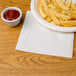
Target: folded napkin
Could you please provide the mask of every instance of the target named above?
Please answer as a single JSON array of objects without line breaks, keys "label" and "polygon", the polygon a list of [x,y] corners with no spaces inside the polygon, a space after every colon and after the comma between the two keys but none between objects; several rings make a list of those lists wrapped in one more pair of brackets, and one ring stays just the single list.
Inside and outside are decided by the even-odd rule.
[{"label": "folded napkin", "polygon": [[50,55],[65,57],[67,57],[72,58],[73,49],[73,45],[74,33],[63,33],[57,32],[50,30],[47,29],[37,22],[32,15],[32,14],[29,10],[26,15],[26,16],[23,26],[19,39],[16,47],[16,50],[22,50],[20,51],[30,52],[43,54]]}]

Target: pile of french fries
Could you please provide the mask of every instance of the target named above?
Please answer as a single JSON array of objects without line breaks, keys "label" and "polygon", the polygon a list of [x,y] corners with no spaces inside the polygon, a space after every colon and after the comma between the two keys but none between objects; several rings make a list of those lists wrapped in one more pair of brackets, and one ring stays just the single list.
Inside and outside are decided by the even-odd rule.
[{"label": "pile of french fries", "polygon": [[51,23],[53,21],[54,24],[59,26],[66,27],[72,27],[76,26],[76,4],[72,4],[72,0],[67,0],[67,3],[66,0],[39,0],[38,3],[38,10],[41,17],[47,21]]}]

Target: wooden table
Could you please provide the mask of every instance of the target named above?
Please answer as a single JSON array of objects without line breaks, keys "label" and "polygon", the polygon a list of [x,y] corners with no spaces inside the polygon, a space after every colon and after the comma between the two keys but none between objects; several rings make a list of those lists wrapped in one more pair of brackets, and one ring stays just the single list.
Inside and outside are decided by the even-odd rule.
[{"label": "wooden table", "polygon": [[18,7],[22,10],[23,14],[23,17],[21,22],[19,26],[15,27],[8,27],[8,25],[4,22],[3,21],[0,16],[0,76],[76,76],[76,34],[75,32],[74,46],[74,50],[73,57],[72,59],[66,58],[64,58],[52,56],[43,55],[30,53],[27,52],[17,51],[15,49],[20,33],[22,25],[23,25],[24,17],[26,15],[26,11],[30,10],[30,0],[0,0],[0,13],[1,15],[1,11],[5,8],[9,6],[14,6]]}]

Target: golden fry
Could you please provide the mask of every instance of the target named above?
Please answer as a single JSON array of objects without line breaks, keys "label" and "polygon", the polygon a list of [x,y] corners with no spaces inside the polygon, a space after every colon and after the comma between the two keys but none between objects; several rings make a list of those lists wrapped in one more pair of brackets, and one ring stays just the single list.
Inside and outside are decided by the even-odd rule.
[{"label": "golden fry", "polygon": [[46,19],[49,23],[50,21],[51,23],[52,19],[51,17],[47,17]]},{"label": "golden fry", "polygon": [[47,5],[49,6],[47,7],[53,8],[51,9],[55,9],[55,6],[51,3]]},{"label": "golden fry", "polygon": [[44,11],[43,7],[41,3],[39,3],[38,9],[40,14],[42,18],[46,18],[47,16]]},{"label": "golden fry", "polygon": [[50,13],[57,17],[58,18],[59,18],[63,20],[69,20],[70,18],[70,16],[61,14],[62,13],[58,13],[57,11],[50,9]]},{"label": "golden fry", "polygon": [[76,11],[76,4],[72,4],[71,7],[72,10]]},{"label": "golden fry", "polygon": [[41,2],[44,8],[45,13],[48,15],[49,13],[48,12],[48,8],[47,4],[45,0],[41,0]]},{"label": "golden fry", "polygon": [[61,8],[59,7],[58,6],[56,2],[55,1],[55,0],[54,1],[54,3],[52,3],[48,4],[48,8],[49,6],[50,8],[55,10],[59,12],[61,12]]},{"label": "golden fry", "polygon": [[54,24],[59,25],[60,25],[60,21],[54,16],[52,14],[52,17]]},{"label": "golden fry", "polygon": [[63,26],[64,25],[64,21],[60,19],[59,22],[60,20],[60,25]]},{"label": "golden fry", "polygon": [[49,3],[53,0],[46,0],[47,3]]},{"label": "golden fry", "polygon": [[61,9],[58,5],[56,1],[57,0],[54,0],[53,2],[53,6],[54,5],[56,9],[61,10]]},{"label": "golden fry", "polygon": [[72,2],[72,0],[68,0],[67,3],[67,5],[70,9]]},{"label": "golden fry", "polygon": [[72,14],[76,14],[76,11],[71,11],[73,10],[69,11],[62,11],[63,14],[67,14],[71,13]]},{"label": "golden fry", "polygon": [[68,14],[72,19],[76,19],[76,14],[72,14],[70,13]]},{"label": "golden fry", "polygon": [[70,21],[65,21],[64,23],[64,27],[72,27],[76,26],[76,20],[72,20]]},{"label": "golden fry", "polygon": [[69,10],[69,8],[64,4],[63,3],[61,0],[56,0],[56,2],[61,9],[65,10]]},{"label": "golden fry", "polygon": [[65,3],[66,0],[60,0],[64,3]]},{"label": "golden fry", "polygon": [[38,6],[38,8],[43,6],[42,5],[42,4],[40,0],[38,2],[37,8]]}]

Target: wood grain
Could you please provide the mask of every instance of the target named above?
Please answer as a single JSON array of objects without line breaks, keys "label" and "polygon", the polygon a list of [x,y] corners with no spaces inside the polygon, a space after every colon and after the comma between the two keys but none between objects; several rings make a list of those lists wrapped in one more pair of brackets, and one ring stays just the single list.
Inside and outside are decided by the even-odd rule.
[{"label": "wood grain", "polygon": [[22,20],[19,26],[15,27],[8,27],[8,25],[4,22],[3,21],[0,16],[0,76],[76,76],[76,34],[75,32],[74,45],[74,49],[73,58],[71,59],[67,58],[63,58],[59,57],[51,56],[36,54],[25,52],[17,51],[15,50],[16,44],[18,40],[21,29],[24,19],[25,15],[26,15],[26,11],[30,10],[30,0],[0,0],[0,15],[2,11],[2,10],[7,7],[12,6],[18,7],[22,10],[23,14]]}]

